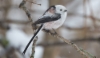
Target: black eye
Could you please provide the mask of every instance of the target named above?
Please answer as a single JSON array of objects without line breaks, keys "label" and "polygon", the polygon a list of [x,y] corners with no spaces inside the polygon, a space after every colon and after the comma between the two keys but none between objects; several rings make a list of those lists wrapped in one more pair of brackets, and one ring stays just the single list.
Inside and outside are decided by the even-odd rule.
[{"label": "black eye", "polygon": [[59,10],[62,11],[62,9]]}]

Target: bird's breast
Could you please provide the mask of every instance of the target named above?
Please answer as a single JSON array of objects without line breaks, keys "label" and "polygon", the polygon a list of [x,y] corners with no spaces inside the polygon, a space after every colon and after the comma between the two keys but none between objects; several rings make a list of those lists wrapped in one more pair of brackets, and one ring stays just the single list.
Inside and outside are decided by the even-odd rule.
[{"label": "bird's breast", "polygon": [[55,21],[44,23],[44,29],[49,29],[47,30],[55,29],[59,28],[64,22],[66,20],[62,19],[60,19]]},{"label": "bird's breast", "polygon": [[59,28],[61,25],[62,27],[62,25],[65,21],[66,20],[66,16],[67,14],[66,13],[62,15],[61,18],[55,21],[44,23],[44,27],[43,25],[44,29],[46,29],[50,30]]}]

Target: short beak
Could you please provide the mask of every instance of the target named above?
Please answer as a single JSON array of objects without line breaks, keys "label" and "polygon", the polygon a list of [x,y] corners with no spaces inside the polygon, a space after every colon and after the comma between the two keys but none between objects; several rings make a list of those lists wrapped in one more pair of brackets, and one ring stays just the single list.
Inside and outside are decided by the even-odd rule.
[{"label": "short beak", "polygon": [[67,10],[64,10],[64,12],[67,12]]}]

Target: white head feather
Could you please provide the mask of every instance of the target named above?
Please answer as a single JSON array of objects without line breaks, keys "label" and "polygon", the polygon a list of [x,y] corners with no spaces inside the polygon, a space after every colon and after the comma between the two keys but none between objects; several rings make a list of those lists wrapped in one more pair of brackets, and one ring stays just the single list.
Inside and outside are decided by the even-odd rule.
[{"label": "white head feather", "polygon": [[56,14],[57,13],[64,14],[68,11],[67,10],[64,6],[60,5],[55,5]]}]

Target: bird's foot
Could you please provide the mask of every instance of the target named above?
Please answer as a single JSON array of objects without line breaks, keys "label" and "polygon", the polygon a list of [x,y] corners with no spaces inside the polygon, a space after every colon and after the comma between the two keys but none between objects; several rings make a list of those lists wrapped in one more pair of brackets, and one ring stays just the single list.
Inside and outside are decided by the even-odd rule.
[{"label": "bird's foot", "polygon": [[53,31],[44,29],[42,30],[54,36],[55,35],[57,35],[57,33],[54,29],[52,30]]},{"label": "bird's foot", "polygon": [[36,25],[32,24],[33,31],[34,29],[35,31],[38,27]]}]

